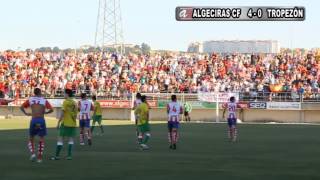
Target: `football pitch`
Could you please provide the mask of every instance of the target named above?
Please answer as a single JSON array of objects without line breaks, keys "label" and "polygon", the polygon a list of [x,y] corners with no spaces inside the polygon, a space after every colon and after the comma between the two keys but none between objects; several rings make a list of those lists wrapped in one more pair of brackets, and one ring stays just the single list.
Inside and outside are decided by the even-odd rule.
[{"label": "football pitch", "polygon": [[[124,180],[128,179],[147,180],[169,180],[173,179],[190,180],[220,180],[245,179],[272,180],[276,179],[283,180],[320,179],[320,126],[314,125],[265,125],[239,124],[239,141],[235,143],[228,142],[227,138],[226,124],[200,123],[182,123],[180,131],[180,141],[176,150],[170,150],[168,145],[166,123],[151,123],[152,136],[149,142],[151,149],[146,151],[140,151],[136,143],[135,128],[129,121],[104,121],[105,134],[101,136],[94,136],[93,146],[79,146],[77,137],[72,161],[62,159],[58,161],[49,161],[49,157],[54,154],[55,150],[57,131],[54,127],[56,120],[48,120],[47,125],[50,127],[45,146],[44,161],[40,163],[30,162],[27,146],[27,134],[28,120],[8,119],[10,120],[0,120],[0,180],[35,180],[39,179],[54,180],[85,180],[102,179],[111,180],[115,179]],[[66,153],[65,147],[62,156]],[[98,127],[94,131],[99,132]]]}]

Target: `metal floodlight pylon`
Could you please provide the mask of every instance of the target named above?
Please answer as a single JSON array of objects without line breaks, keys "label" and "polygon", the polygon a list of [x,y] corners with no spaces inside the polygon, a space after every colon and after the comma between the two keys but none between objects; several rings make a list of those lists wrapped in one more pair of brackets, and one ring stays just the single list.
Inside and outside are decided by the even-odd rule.
[{"label": "metal floodlight pylon", "polygon": [[121,15],[120,0],[99,0],[99,4],[97,20],[95,38],[95,43],[94,43],[96,47],[100,47],[104,50],[106,48],[110,47],[115,48],[117,53],[119,53],[123,54],[124,48],[123,41],[122,19]]}]

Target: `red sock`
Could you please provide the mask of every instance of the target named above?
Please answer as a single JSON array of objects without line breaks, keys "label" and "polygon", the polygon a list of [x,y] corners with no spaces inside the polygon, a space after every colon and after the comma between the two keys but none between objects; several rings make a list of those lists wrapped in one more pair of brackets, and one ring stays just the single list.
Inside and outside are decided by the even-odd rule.
[{"label": "red sock", "polygon": [[35,149],[34,145],[34,141],[30,139],[28,143],[28,147],[32,155],[33,154],[35,153],[34,149]]},{"label": "red sock", "polygon": [[171,132],[168,132],[168,139],[169,143],[172,143],[172,137]]},{"label": "red sock", "polygon": [[38,159],[42,159],[44,149],[45,145],[44,140],[40,140],[39,142],[38,149]]},{"label": "red sock", "polygon": [[176,144],[178,141],[179,137],[179,133],[177,131],[176,133],[176,137],[175,135]]},{"label": "red sock", "polygon": [[80,136],[80,143],[84,143],[84,135],[81,131]]},{"label": "red sock", "polygon": [[176,131],[172,131],[172,138],[173,144],[176,144],[177,140],[177,132]]},{"label": "red sock", "polygon": [[233,132],[232,128],[229,128],[228,131],[228,136],[230,140],[233,136]]}]

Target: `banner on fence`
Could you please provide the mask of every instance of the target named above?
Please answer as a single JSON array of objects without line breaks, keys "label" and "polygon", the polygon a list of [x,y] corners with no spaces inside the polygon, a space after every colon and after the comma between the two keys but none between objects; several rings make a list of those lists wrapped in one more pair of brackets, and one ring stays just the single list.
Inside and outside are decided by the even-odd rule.
[{"label": "banner on fence", "polygon": [[[247,109],[248,108],[248,104],[249,103],[245,102],[240,101],[242,102],[237,102],[237,108],[243,109]],[[222,109],[226,108],[227,103],[226,102],[224,103],[219,103],[219,108]]]},{"label": "banner on fence", "polygon": [[[62,104],[64,99],[47,99],[48,101],[52,106],[53,107],[62,107]],[[20,106],[28,99],[18,99],[8,104],[8,106]]]},{"label": "banner on fence", "polygon": [[222,93],[206,92],[198,92],[198,99],[199,101],[210,102],[228,102],[230,98],[230,97],[234,96],[236,99],[237,102],[239,99],[239,93]]},{"label": "banner on fence", "polygon": [[[192,107],[192,109],[204,109],[202,108],[211,109],[215,109],[216,107],[216,103],[207,102],[195,101],[188,101],[188,102]],[[158,101],[158,103],[157,103],[159,108],[166,108],[167,104],[171,101]],[[181,102],[180,103],[183,107],[183,103]]]},{"label": "banner on fence", "polygon": [[157,107],[160,108],[165,108],[170,101],[159,100],[157,104]]},{"label": "banner on fence", "polygon": [[238,108],[244,109],[248,108],[248,103],[246,102],[238,102],[237,105]]},{"label": "banner on fence", "polygon": [[21,106],[24,102],[26,99],[18,99],[13,101],[9,103],[8,102],[8,106]]},{"label": "banner on fence", "polygon": [[267,103],[265,102],[249,102],[249,108],[252,109],[266,109],[267,107]]},{"label": "banner on fence", "polygon": [[[102,108],[131,108],[131,101],[127,100],[98,100],[98,102],[100,102]],[[150,101],[152,100],[148,101],[147,102],[150,108],[154,108],[158,106],[157,101]]]},{"label": "banner on fence", "polygon": [[48,99],[49,103],[54,107],[62,107],[62,106],[64,99]]},{"label": "banner on fence", "polygon": [[[98,100],[96,101],[100,102],[102,108],[131,108],[131,101],[129,100]],[[47,99],[52,106],[55,107],[62,107],[62,106],[64,99]],[[25,99],[19,99],[7,104],[10,106],[20,106],[27,100]],[[157,107],[157,101],[148,101],[149,106],[152,108]],[[78,101],[77,99],[76,101]]]},{"label": "banner on fence", "polygon": [[131,106],[131,105],[130,101],[126,100],[100,100],[97,102],[100,102],[101,107],[104,108],[130,108]]},{"label": "banner on fence", "polygon": [[215,109],[216,107],[216,103],[209,102],[193,101],[189,101],[191,102],[187,102],[192,106],[193,109],[204,109],[202,108],[211,109]]},{"label": "banner on fence", "polygon": [[300,110],[301,108],[301,103],[299,102],[267,102],[267,109],[276,110]]}]

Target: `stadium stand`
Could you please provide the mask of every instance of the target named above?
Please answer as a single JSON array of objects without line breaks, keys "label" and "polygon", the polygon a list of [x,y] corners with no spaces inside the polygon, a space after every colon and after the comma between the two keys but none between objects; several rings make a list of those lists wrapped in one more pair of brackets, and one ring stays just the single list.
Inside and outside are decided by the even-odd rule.
[{"label": "stadium stand", "polygon": [[132,93],[137,92],[148,93],[171,92],[180,93],[215,92],[239,92],[242,100],[272,99],[289,100],[302,98],[307,99],[318,99],[320,75],[320,65],[315,52],[295,53],[294,55],[289,53],[254,55],[243,54],[223,55],[214,53],[208,56],[197,54],[174,54],[163,56],[156,54],[147,56],[132,54],[122,56],[109,53],[57,53],[25,51],[18,52],[10,51],[0,52],[0,89],[6,97],[15,98],[24,98],[30,95],[34,87],[40,87],[47,97],[63,97],[62,91],[66,88],[73,89],[78,95],[82,92],[93,94],[106,98],[119,98],[123,99],[130,98]]}]

